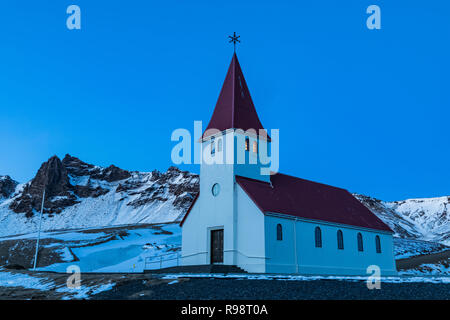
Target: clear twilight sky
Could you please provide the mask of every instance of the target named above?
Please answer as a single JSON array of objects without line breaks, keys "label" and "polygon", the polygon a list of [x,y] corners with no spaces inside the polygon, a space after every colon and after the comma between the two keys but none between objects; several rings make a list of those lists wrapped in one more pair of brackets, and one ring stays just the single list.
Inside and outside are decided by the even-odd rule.
[{"label": "clear twilight sky", "polygon": [[[233,52],[226,37],[235,31],[242,37],[237,54],[262,124],[268,129],[280,129],[280,172],[340,187],[386,200],[450,195],[450,110],[450,2],[442,0],[428,1],[382,1],[378,0],[322,1],[146,1],[41,0],[37,1],[3,1],[0,5],[0,175],[9,175],[22,183],[31,179],[43,161],[56,154],[61,157],[68,153],[90,163],[103,166],[114,164],[124,169],[145,171],[166,170],[171,164],[170,152],[175,143],[170,141],[171,132],[178,127],[193,130],[193,120],[202,120],[205,128],[211,116]],[[373,3],[381,7],[381,30],[368,30],[366,8]],[[66,9],[71,3],[81,7],[81,30],[68,30]],[[198,165],[183,165],[182,169],[199,172]]]}]

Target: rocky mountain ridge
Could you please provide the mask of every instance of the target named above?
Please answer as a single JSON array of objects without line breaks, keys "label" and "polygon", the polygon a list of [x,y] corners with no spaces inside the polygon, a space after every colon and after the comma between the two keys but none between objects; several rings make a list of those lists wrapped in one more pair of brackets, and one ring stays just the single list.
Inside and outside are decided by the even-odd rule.
[{"label": "rocky mountain ridge", "polygon": [[[150,172],[127,171],[112,165],[108,167],[95,166],[67,154],[62,160],[54,156],[42,164],[34,178],[25,184],[19,184],[8,176],[0,176],[0,236],[6,235],[32,232],[36,230],[44,185],[46,190],[43,225],[43,230],[69,229],[83,227],[98,227],[127,224],[172,222],[181,220],[199,189],[199,175],[171,167],[165,172],[154,171]],[[387,224],[388,224],[398,238],[432,241],[450,245],[450,197],[445,197],[387,202],[360,194],[353,195]]]},{"label": "rocky mountain ridge", "polygon": [[36,228],[45,185],[45,197],[43,215],[43,230],[50,230],[141,223],[171,222],[180,220],[184,214],[198,190],[199,179],[198,175],[171,167],[165,172],[154,171],[148,172],[127,171],[112,165],[108,167],[101,167],[86,163],[75,157],[67,155],[61,160],[55,155],[42,164],[34,178],[25,184],[19,184],[15,181],[2,184],[0,179],[0,190],[4,190],[5,195],[0,202],[0,235],[33,232]]},{"label": "rocky mountain ridge", "polygon": [[15,190],[15,189],[18,184],[18,182],[12,179],[10,176],[6,175],[7,176],[0,176],[0,200],[2,199],[9,198]]}]

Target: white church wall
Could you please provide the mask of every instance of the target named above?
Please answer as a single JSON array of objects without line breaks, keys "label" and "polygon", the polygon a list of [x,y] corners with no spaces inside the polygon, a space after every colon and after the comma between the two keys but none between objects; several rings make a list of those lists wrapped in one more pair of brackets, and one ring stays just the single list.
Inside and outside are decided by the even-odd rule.
[{"label": "white church wall", "polygon": [[[235,259],[234,255],[236,227],[235,219],[234,182],[233,165],[216,163],[210,164],[202,163],[200,170],[200,194],[195,205],[184,222],[182,234],[182,261],[183,265],[203,264],[210,264],[210,259],[211,255],[210,248],[211,244],[210,239],[211,230],[218,229],[224,229],[224,264],[231,265],[235,265]],[[219,195],[215,196],[212,193],[212,186],[217,183],[220,187]],[[210,144],[207,140],[203,145],[207,152],[210,152]],[[226,143],[224,138],[224,147]]]},{"label": "white church wall", "polygon": [[[294,235],[296,232],[294,220],[282,219],[266,215],[265,218],[265,235],[266,255],[267,259],[266,270],[267,273],[297,273],[297,268],[295,260],[296,250],[294,239]],[[282,240],[277,240],[277,225],[281,223],[282,229]]]},{"label": "white church wall", "polygon": [[[283,273],[297,272],[301,274],[367,275],[367,266],[376,265],[380,267],[382,275],[395,275],[396,271],[393,253],[393,243],[392,236],[386,233],[337,225],[329,223],[320,223],[303,220],[286,219],[272,216],[266,216],[266,233],[268,238],[266,242],[266,250],[268,258],[267,272]],[[322,237],[322,248],[315,248],[315,229],[318,225],[321,229]],[[280,222],[283,226],[283,240],[289,243],[283,244],[276,240],[276,226]],[[338,249],[337,242],[337,230],[343,231],[344,249]],[[363,252],[358,251],[357,242],[357,235],[359,231],[363,238]],[[376,253],[375,242],[376,235],[380,236],[382,253]],[[296,234],[296,242],[292,241]]]},{"label": "white church wall", "polygon": [[255,273],[264,273],[266,261],[265,254],[264,214],[263,214],[240,186],[236,184],[237,214],[237,246],[236,257],[237,265],[248,272]]},{"label": "white church wall", "polygon": [[[320,224],[302,221],[297,222],[301,231],[298,235],[297,242],[299,243],[300,263],[299,272],[306,274],[334,274],[357,275],[367,275],[367,268],[371,265],[376,265],[380,267],[382,275],[391,275],[396,274],[393,252],[393,244],[392,235],[386,233],[350,227],[346,227],[329,224]],[[322,248],[315,248],[315,229],[318,225],[321,229],[322,237]],[[344,249],[338,249],[337,240],[337,233],[339,229],[343,232]],[[357,233],[361,233],[363,240],[363,251],[358,251],[357,237]],[[376,253],[375,242],[375,237],[378,235],[381,241],[381,253]]]},{"label": "white church wall", "polygon": [[205,232],[198,232],[199,225],[202,225],[201,219],[202,217],[199,211],[199,202],[197,201],[192,208],[187,219],[184,222],[182,229],[182,242],[181,265],[196,265],[207,264],[208,262],[206,247],[203,245],[206,241]]}]

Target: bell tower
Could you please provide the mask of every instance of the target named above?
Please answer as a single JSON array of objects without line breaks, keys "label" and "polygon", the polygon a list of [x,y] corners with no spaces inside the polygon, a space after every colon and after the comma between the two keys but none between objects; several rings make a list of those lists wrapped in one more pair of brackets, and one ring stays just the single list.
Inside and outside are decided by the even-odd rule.
[{"label": "bell tower", "polygon": [[[200,193],[180,224],[183,228],[182,245],[183,265],[214,264],[237,265],[242,257],[238,243],[238,220],[243,218],[244,210],[238,218],[238,187],[236,181],[236,176],[241,176],[270,183],[269,163],[265,164],[262,154],[267,154],[271,141],[260,121],[256,111],[236,54],[234,53],[215,107],[211,119],[200,140],[202,152],[200,170]],[[185,220],[189,213],[192,212],[189,219]]]},{"label": "bell tower", "polygon": [[208,125],[202,136],[202,153],[206,163],[202,162],[202,166],[208,166],[212,163],[217,164],[232,165],[232,174],[259,180],[270,182],[269,167],[267,156],[271,140],[261,123],[255,108],[236,54],[234,53],[224,82],[212,116]]}]

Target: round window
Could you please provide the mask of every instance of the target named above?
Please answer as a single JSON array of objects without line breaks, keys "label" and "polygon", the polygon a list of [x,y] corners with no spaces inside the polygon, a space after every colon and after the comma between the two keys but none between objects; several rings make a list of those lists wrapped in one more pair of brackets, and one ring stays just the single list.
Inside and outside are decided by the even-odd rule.
[{"label": "round window", "polygon": [[215,183],[212,187],[212,192],[213,196],[217,196],[219,194],[220,190],[220,185],[217,183]]}]

